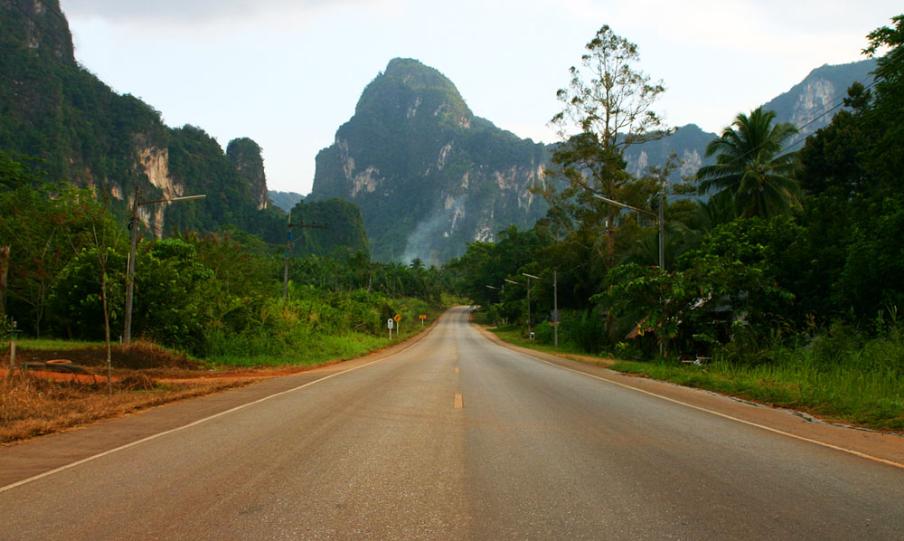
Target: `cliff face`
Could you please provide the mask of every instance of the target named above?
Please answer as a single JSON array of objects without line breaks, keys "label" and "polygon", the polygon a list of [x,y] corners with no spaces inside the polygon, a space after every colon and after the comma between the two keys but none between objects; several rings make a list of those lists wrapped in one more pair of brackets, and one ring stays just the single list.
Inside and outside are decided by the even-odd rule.
[{"label": "cliff face", "polygon": [[847,96],[847,90],[853,82],[859,81],[866,85],[872,84],[872,72],[876,66],[876,61],[871,59],[853,63],[837,65],[825,65],[813,70],[799,83],[786,92],[778,96],[764,105],[766,109],[775,111],[779,121],[792,123],[801,128],[801,135],[807,136],[828,125],[832,119],[831,109],[839,103]]},{"label": "cliff face", "polygon": [[463,253],[469,241],[493,239],[496,232],[512,224],[529,227],[546,212],[545,202],[529,190],[545,182],[543,165],[547,158],[546,148],[495,127],[490,121],[474,116],[450,80],[436,70],[411,59],[395,59],[364,90],[352,119],[338,129],[334,144],[318,153],[311,201],[335,197],[355,202],[361,209],[374,257],[383,260],[410,260],[416,258],[429,262],[440,262]]},{"label": "cliff face", "polygon": [[[267,209],[266,186],[259,146],[249,139],[238,140],[234,157],[228,156],[212,138],[196,128],[171,129],[164,125],[159,112],[135,97],[117,94],[74,61],[70,29],[57,0],[0,0],[0,149],[28,158],[49,181],[64,180],[96,189],[99,197],[108,197],[115,208],[124,211],[138,189],[143,199],[165,198],[194,193],[207,193],[207,200],[192,204],[193,209],[159,206],[142,210],[141,219],[156,236],[177,228],[208,230],[231,224],[265,236],[276,230],[276,217]],[[191,146],[193,154],[184,153]]]}]

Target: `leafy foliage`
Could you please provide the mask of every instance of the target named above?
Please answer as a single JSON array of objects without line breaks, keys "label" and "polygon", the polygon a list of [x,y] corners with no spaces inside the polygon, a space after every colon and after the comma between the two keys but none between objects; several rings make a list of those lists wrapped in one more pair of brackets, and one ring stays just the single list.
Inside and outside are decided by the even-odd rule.
[{"label": "leafy foliage", "polygon": [[702,194],[714,189],[718,190],[713,199],[727,199],[733,202],[737,215],[745,217],[768,217],[788,212],[800,206],[797,181],[792,177],[796,163],[796,154],[782,152],[783,145],[798,131],[792,124],[772,124],[776,113],[759,108],[747,115],[739,114],[731,127],[725,129],[720,137],[709,144],[706,150],[707,157],[716,156],[716,163],[701,167],[697,173]]}]

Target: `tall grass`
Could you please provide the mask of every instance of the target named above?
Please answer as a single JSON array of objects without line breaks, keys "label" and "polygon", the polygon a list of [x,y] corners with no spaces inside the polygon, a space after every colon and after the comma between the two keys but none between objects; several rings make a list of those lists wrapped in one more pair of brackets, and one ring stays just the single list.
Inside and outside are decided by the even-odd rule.
[{"label": "tall grass", "polygon": [[624,372],[641,373],[655,378],[736,395],[785,407],[804,409],[814,413],[880,429],[904,430],[904,333],[894,327],[878,337],[866,339],[850,330],[836,328],[828,334],[816,338],[809,343],[798,347],[774,346],[766,351],[767,360],[756,364],[740,362],[723,352],[717,355],[713,363],[704,367],[686,366],[671,362],[619,362],[613,368]]}]

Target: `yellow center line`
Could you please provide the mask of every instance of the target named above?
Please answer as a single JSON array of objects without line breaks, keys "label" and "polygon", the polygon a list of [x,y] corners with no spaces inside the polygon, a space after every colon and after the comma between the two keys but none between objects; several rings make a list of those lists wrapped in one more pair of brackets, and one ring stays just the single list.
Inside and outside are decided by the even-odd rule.
[{"label": "yellow center line", "polygon": [[453,405],[454,409],[462,409],[463,407],[463,398],[461,393],[457,391],[454,395]]}]

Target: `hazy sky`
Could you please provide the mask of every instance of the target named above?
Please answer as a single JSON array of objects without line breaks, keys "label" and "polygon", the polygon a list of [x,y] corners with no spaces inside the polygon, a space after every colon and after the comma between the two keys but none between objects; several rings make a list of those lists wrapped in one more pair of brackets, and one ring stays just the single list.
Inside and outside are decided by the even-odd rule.
[{"label": "hazy sky", "polygon": [[263,146],[269,188],[308,193],[313,182],[315,153],[332,143],[336,129],[351,116],[361,91],[395,56],[416,58],[449,76],[474,112],[519,135],[548,142],[557,139],[546,123],[558,110],[555,91],[568,82],[567,68],[579,61],[583,46],[603,23],[640,46],[641,68],[668,87],[657,108],[673,127],[693,122],[712,132],[722,129],[739,112],[749,110],[788,89],[816,66],[859,60],[866,34],[901,11],[900,0],[629,0],[461,0],[454,2],[395,0],[61,0],[74,35],[77,60],[119,92],[137,95],[162,112],[167,125],[199,125],[225,146],[230,139],[246,135]]}]

